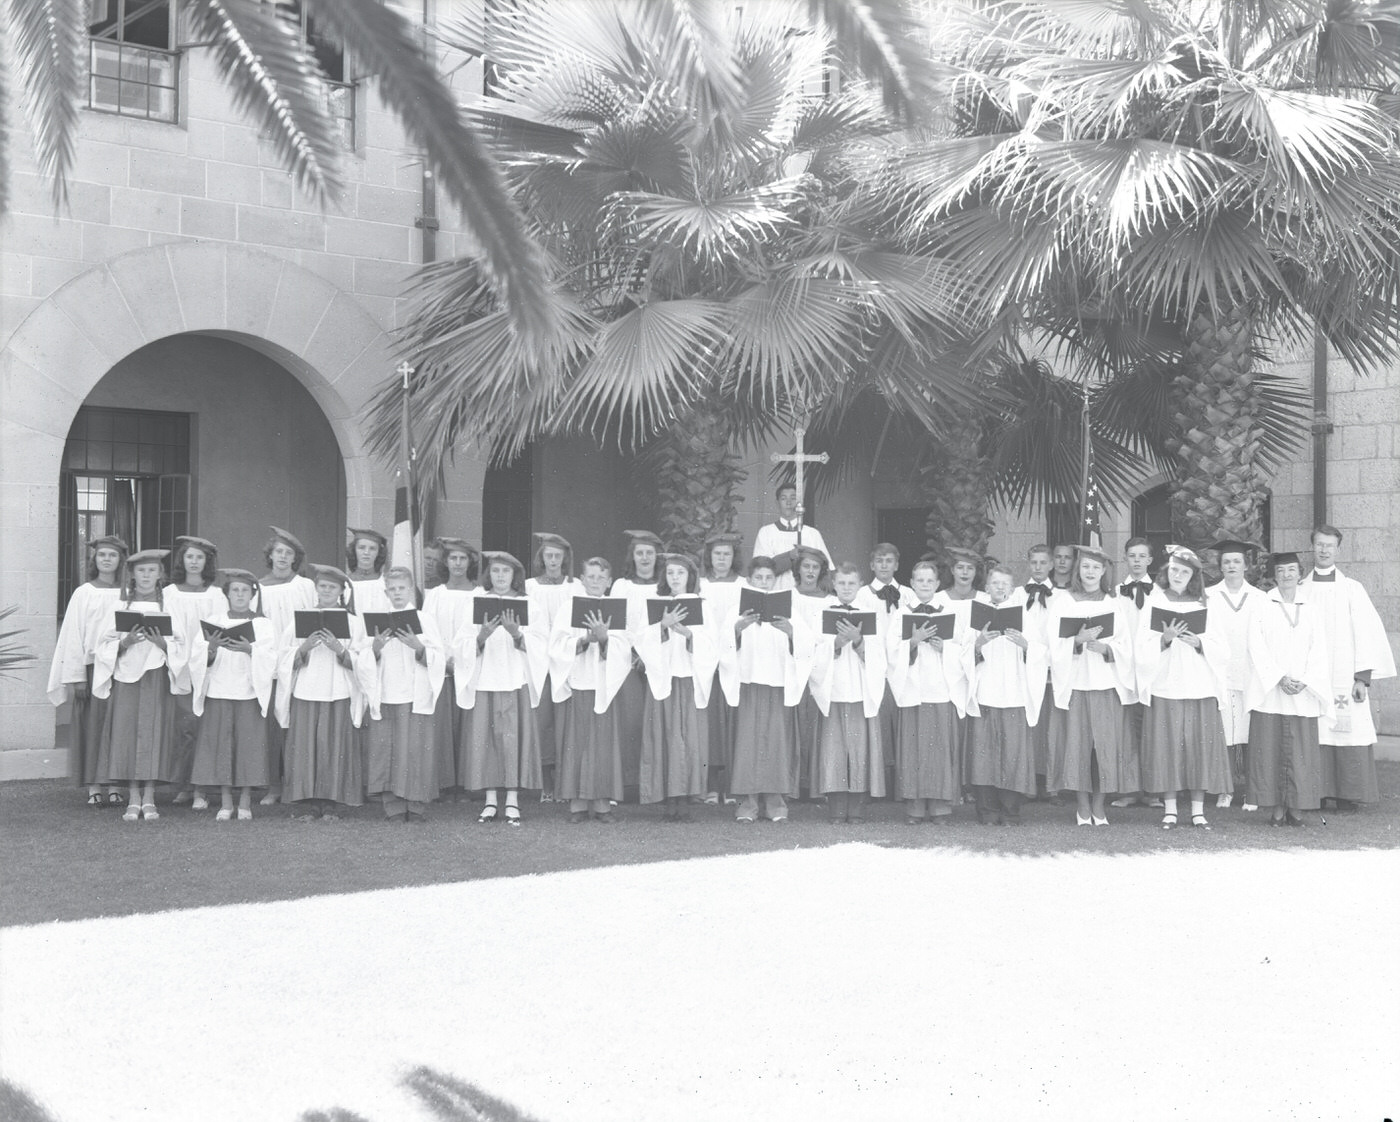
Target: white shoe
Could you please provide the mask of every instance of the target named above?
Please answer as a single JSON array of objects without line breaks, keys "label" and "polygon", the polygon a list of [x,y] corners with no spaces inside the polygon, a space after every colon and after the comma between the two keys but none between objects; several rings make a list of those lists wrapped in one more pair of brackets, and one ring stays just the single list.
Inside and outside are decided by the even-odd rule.
[{"label": "white shoe", "polygon": [[201,794],[193,796],[191,803],[191,809],[195,811],[202,811],[209,809],[209,804],[206,798]]},{"label": "white shoe", "polygon": [[1230,808],[1232,801],[1232,796],[1229,794],[1219,794],[1216,803],[1217,808]]},{"label": "white shoe", "polygon": [[1126,796],[1112,800],[1110,806],[1117,808],[1125,808],[1130,807],[1136,804],[1137,800],[1135,796]]},{"label": "white shoe", "polygon": [[269,791],[258,803],[262,806],[269,806],[276,805],[279,801],[279,794],[275,792]]},{"label": "white shoe", "polygon": [[215,821],[228,821],[232,820],[234,813],[233,808],[225,807],[221,807],[215,815]]},{"label": "white shoe", "polygon": [[1246,802],[1242,804],[1242,810],[1246,812],[1253,812],[1258,810],[1258,806],[1255,804],[1251,804]]}]

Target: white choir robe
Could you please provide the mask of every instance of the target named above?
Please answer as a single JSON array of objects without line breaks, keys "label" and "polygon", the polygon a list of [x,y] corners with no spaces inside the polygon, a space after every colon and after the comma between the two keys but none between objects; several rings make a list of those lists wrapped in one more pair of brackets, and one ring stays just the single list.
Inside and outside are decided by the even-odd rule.
[{"label": "white choir robe", "polygon": [[712,627],[716,637],[720,634],[725,626],[731,626],[739,611],[739,602],[742,590],[750,586],[741,576],[731,581],[717,581],[702,577],[699,583],[699,595],[704,599],[707,616],[707,623]]},{"label": "white choir robe", "polygon": [[158,613],[166,610],[162,602],[137,600],[129,603],[122,599],[109,606],[97,643],[94,662],[93,696],[100,698],[110,698],[113,682],[136,683],[150,670],[163,667],[168,675],[172,694],[189,693],[189,677],[183,672],[188,646],[183,621],[172,614],[172,635],[165,638],[165,649],[148,640],[134,644],[118,658],[121,640],[126,633],[116,630],[115,612],[125,610]]},{"label": "white choir robe", "polygon": [[[1318,606],[1305,598],[1304,589],[1300,583],[1294,604],[1285,604],[1276,588],[1266,594],[1266,602],[1254,613],[1249,639],[1251,672],[1246,694],[1246,704],[1251,711],[1330,720],[1334,711],[1332,678],[1328,645]],[[1296,679],[1306,687],[1301,693],[1289,695],[1279,685],[1284,676]],[[1296,615],[1296,625],[1290,622],[1290,615]]]},{"label": "white choir robe", "polygon": [[[806,620],[795,612],[791,622],[793,633],[790,647],[788,636],[771,623],[756,623],[748,627],[737,638],[733,623],[720,634],[720,681],[724,692],[731,705],[738,705],[742,684],[766,685],[783,690],[783,706],[793,708],[801,699],[810,674],[814,649],[814,636]],[[794,605],[799,598],[794,594]]]},{"label": "white choir robe", "polygon": [[317,599],[314,582],[298,574],[286,583],[270,585],[260,583],[253,607],[272,622],[276,634],[280,637],[294,621],[294,611],[299,610],[311,610],[317,607]]},{"label": "white choir robe", "polygon": [[1154,584],[1152,590],[1144,601],[1143,609],[1137,609],[1135,598],[1131,595],[1116,597],[1121,603],[1125,617],[1128,621],[1128,634],[1132,639],[1131,647],[1133,658],[1132,696],[1130,700],[1125,700],[1125,704],[1133,703],[1146,704],[1147,700],[1136,662],[1137,638],[1139,634],[1139,621],[1144,615],[1149,618],[1153,595],[1161,590]]},{"label": "white choir robe", "polygon": [[[776,522],[761,526],[756,536],[751,557],[765,556],[776,559],[790,553],[798,544],[799,532],[780,529]],[[801,545],[819,550],[826,558],[830,569],[835,563],[821,533],[813,526],[804,524],[800,531]],[[777,575],[774,590],[778,591],[795,587],[795,576],[790,570]]]},{"label": "white choir robe", "polygon": [[505,627],[497,627],[486,640],[484,650],[478,652],[478,639],[483,626],[474,622],[469,614],[450,643],[449,651],[454,662],[454,683],[458,707],[469,711],[475,709],[477,692],[513,692],[527,688],[531,708],[537,706],[544,690],[550,667],[550,634],[543,619],[536,623],[533,603],[530,604],[531,621],[521,629],[523,649],[517,647]]},{"label": "white choir robe", "polygon": [[96,586],[89,582],[81,585],[75,590],[67,606],[56,644],[45,691],[53,705],[60,706],[68,699],[68,686],[86,684],[88,668],[94,664],[97,645],[108,620],[117,606],[122,603],[122,589],[118,586]]},{"label": "white choir robe", "polygon": [[[917,602],[917,598],[911,589],[894,581],[882,583],[872,580],[861,587],[857,594],[855,601],[861,609],[869,611],[878,609],[883,613],[891,613],[910,608]],[[879,597],[878,593],[886,587],[894,587],[899,595],[899,602],[892,607]]]},{"label": "white choir robe", "polygon": [[350,640],[346,643],[351,655],[351,667],[343,667],[332,651],[323,644],[318,644],[310,651],[306,664],[298,668],[294,661],[303,639],[296,638],[294,619],[283,632],[279,645],[277,680],[279,684],[275,700],[277,722],[284,729],[288,728],[292,699],[325,702],[349,699],[352,725],[360,728],[371,690],[378,690],[377,677],[370,666],[357,656],[369,642],[362,621],[352,613],[347,615]]},{"label": "white choir robe", "polygon": [[1135,674],[1141,703],[1150,705],[1153,698],[1192,700],[1214,698],[1219,708],[1224,735],[1230,656],[1230,651],[1219,612],[1208,599],[1206,604],[1207,620],[1206,630],[1197,636],[1201,644],[1199,651],[1182,642],[1174,642],[1164,649],[1161,642],[1162,633],[1151,628],[1152,608],[1185,612],[1201,610],[1199,601],[1174,601],[1159,587],[1147,599],[1138,619],[1135,635]]},{"label": "white choir robe", "polygon": [[[1316,606],[1328,648],[1333,697],[1350,696],[1356,674],[1368,670],[1372,681],[1396,676],[1396,663],[1383,623],[1363,585],[1334,568],[1335,581],[1318,581],[1316,569],[1301,581],[1297,595]],[[1337,709],[1319,728],[1320,743],[1324,745],[1370,747],[1378,739],[1369,698],[1366,704],[1351,703]],[[1350,716],[1349,728],[1337,728],[1337,719]]]},{"label": "white choir robe", "polygon": [[977,591],[968,599],[955,599],[948,594],[948,590],[942,589],[936,595],[937,599],[946,605],[946,610],[956,616],[956,627],[958,632],[971,630],[971,606],[973,602],[991,603],[990,597],[984,591]]},{"label": "white choir robe", "polygon": [[[1046,620],[1047,647],[1049,654],[1054,701],[1057,708],[1068,709],[1073,691],[1115,690],[1122,705],[1132,704],[1136,697],[1134,658],[1135,634],[1131,629],[1128,614],[1122,597],[1110,595],[1098,600],[1077,600],[1067,592],[1051,599]],[[1060,638],[1061,625],[1064,620],[1078,621],[1110,613],[1114,615],[1114,635],[1107,638],[1099,637],[1112,654],[1112,662],[1093,652],[1083,652],[1075,657],[1073,636]]]},{"label": "white choir robe", "polygon": [[[963,665],[964,644],[972,637],[965,626],[955,630],[954,638],[943,641],[942,650],[936,649],[929,643],[918,643],[912,665],[909,653],[915,642],[903,638],[904,617],[927,618],[913,610],[899,613],[888,632],[886,657],[888,682],[899,708],[910,708],[925,704],[952,703],[959,719],[967,714],[969,684]],[[934,608],[933,615],[945,615],[952,611],[952,603],[937,595],[929,602]]]},{"label": "white choir robe", "polygon": [[381,719],[381,706],[387,704],[410,704],[412,713],[422,716],[432,716],[444,678],[446,652],[442,638],[433,619],[420,611],[419,616],[421,632],[417,637],[425,649],[426,663],[419,662],[416,653],[408,644],[397,638],[390,638],[382,646],[379,657],[375,658],[372,637],[368,636],[353,649],[358,679],[363,686],[366,706],[372,719]]},{"label": "white choir robe", "polygon": [[382,575],[371,579],[361,580],[352,579],[349,586],[353,593],[353,614],[363,619],[365,612],[388,612],[393,610]]},{"label": "white choir robe", "polygon": [[[558,584],[550,584],[531,576],[525,582],[526,593],[531,603],[531,625],[536,627],[546,636],[551,635],[561,609],[569,605],[574,595],[583,591],[580,582],[570,576]],[[535,619],[538,611],[540,618]]]},{"label": "white choir robe", "polygon": [[188,663],[193,695],[193,713],[202,716],[207,698],[231,700],[256,700],[264,718],[268,714],[279,649],[278,639],[271,622],[263,617],[230,618],[227,613],[207,621],[217,626],[227,627],[250,622],[255,636],[250,654],[245,655],[219,648],[212,665],[208,661],[209,644],[201,629],[190,639]]},{"label": "white choir robe", "polygon": [[[211,585],[196,593],[182,591],[173,583],[162,590],[167,609],[173,617],[179,616],[183,632],[189,641],[187,645],[187,654],[193,658],[193,637],[203,634],[199,623],[226,617],[230,609],[226,596],[221,589]],[[192,692],[190,664],[188,660],[176,669],[188,691]]]},{"label": "white choir robe", "polygon": [[659,702],[671,697],[673,681],[676,677],[691,678],[693,685],[696,709],[704,709],[708,704],[719,660],[718,628],[707,616],[703,624],[688,625],[692,634],[691,643],[674,631],[663,642],[661,624],[649,624],[634,636],[634,648],[641,659],[651,696]]},{"label": "white choir robe", "polygon": [[[809,677],[809,689],[823,717],[829,716],[831,703],[861,704],[866,718],[877,718],[886,683],[887,657],[885,633],[864,637],[863,651],[857,652],[853,644],[846,644],[839,653],[835,649],[835,636],[817,630],[814,634],[814,652]],[[831,598],[823,606],[823,610],[836,609],[839,599]]]},{"label": "white choir robe", "polygon": [[426,614],[434,621],[439,635],[442,639],[448,663],[447,670],[452,672],[455,655],[455,640],[464,624],[471,620],[474,608],[474,599],[482,593],[480,588],[459,590],[440,585],[426,591],[420,617]]},{"label": "white choir robe", "polygon": [[598,644],[590,642],[582,652],[578,652],[578,642],[590,635],[586,629],[571,627],[573,601],[577,599],[591,599],[580,586],[574,597],[561,608],[550,638],[549,651],[550,680],[554,703],[567,701],[575,689],[594,691],[594,713],[601,714],[607,711],[631,669],[632,645],[625,630],[609,631],[606,654],[600,654]]},{"label": "white choir robe", "polygon": [[1268,599],[1263,591],[1247,582],[1243,583],[1238,593],[1230,593],[1225,584],[1221,582],[1206,589],[1207,604],[1214,609],[1209,626],[1219,629],[1228,649],[1228,660],[1225,674],[1227,707],[1224,712],[1227,745],[1242,745],[1248,742],[1248,710],[1243,699],[1250,676],[1249,637],[1253,616]]},{"label": "white choir robe", "polygon": [[976,633],[969,632],[962,648],[961,661],[967,689],[966,711],[969,716],[980,717],[982,705],[1000,709],[1024,709],[1027,726],[1034,727],[1038,722],[1045,695],[1045,683],[1048,666],[1048,652],[1042,638],[1034,630],[1021,632],[1028,643],[1025,652],[1003,634],[984,643],[979,660],[975,645]]}]

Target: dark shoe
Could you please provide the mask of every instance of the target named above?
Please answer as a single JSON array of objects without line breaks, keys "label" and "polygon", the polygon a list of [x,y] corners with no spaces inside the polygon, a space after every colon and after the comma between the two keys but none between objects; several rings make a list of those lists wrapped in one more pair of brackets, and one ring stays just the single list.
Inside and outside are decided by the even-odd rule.
[{"label": "dark shoe", "polygon": [[589,820],[589,812],[585,811],[570,812],[568,820],[569,824],[580,824]]},{"label": "dark shoe", "polygon": [[408,817],[406,813],[403,812],[385,816],[386,822],[390,823],[401,824],[406,822]]},{"label": "dark shoe", "polygon": [[1287,824],[1291,827],[1305,827],[1306,823],[1302,818],[1289,812],[1286,818]]},{"label": "dark shoe", "polygon": [[414,812],[408,812],[406,817],[408,824],[423,825],[427,824],[427,815],[422,813]]},{"label": "dark shoe", "polygon": [[1359,810],[1360,803],[1350,799],[1338,798],[1334,800],[1336,810],[1340,812],[1354,812]]},{"label": "dark shoe", "polygon": [[594,815],[594,820],[600,824],[609,825],[616,824],[618,818],[610,811]]}]

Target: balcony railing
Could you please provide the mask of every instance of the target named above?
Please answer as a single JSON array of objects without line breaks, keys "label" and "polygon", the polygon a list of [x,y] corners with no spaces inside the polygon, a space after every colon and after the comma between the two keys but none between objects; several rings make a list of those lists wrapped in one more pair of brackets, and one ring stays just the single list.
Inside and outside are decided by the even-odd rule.
[{"label": "balcony railing", "polygon": [[128,43],[95,38],[89,40],[90,52],[88,107],[103,112],[173,123],[178,121],[178,55],[174,52]]}]

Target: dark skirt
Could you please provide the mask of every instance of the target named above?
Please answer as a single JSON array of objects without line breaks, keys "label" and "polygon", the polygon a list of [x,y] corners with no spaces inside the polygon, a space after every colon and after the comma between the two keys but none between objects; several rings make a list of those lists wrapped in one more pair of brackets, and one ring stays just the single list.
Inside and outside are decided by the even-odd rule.
[{"label": "dark skirt", "polygon": [[92,692],[94,669],[93,663],[86,666],[86,696],[80,700],[75,693],[70,693],[69,751],[68,765],[70,777],[76,785],[86,787],[95,786],[101,782],[99,777],[100,747],[109,699],[93,697]]},{"label": "dark skirt", "polygon": [[868,793],[874,797],[883,797],[885,793],[885,757],[879,716],[865,717],[863,702],[831,702],[827,716],[820,718],[818,741],[811,781],[811,791],[825,793]]},{"label": "dark skirt", "polygon": [[464,712],[456,703],[454,676],[449,672],[445,677],[433,715],[434,729],[434,755],[436,764],[437,782],[441,791],[460,786],[457,776],[457,756]]},{"label": "dark skirt", "polygon": [[922,704],[901,709],[896,752],[897,789],[900,799],[929,799],[957,803],[962,795],[961,724],[952,702]]},{"label": "dark skirt", "polygon": [[1147,708],[1144,721],[1141,758],[1141,790],[1152,793],[1171,794],[1183,790],[1201,790],[1217,794],[1233,792],[1229,756],[1217,701],[1214,697],[1199,699],[1172,699],[1158,697]]},{"label": "dark skirt", "polygon": [[1380,796],[1374,751],[1375,745],[1358,746],[1320,745],[1321,771],[1321,794],[1323,798],[1337,798],[1363,803],[1379,802]]},{"label": "dark skirt", "polygon": [[527,687],[512,691],[477,691],[474,709],[464,712],[457,771],[464,789],[473,791],[503,788],[542,789],[542,768],[535,716]]},{"label": "dark skirt", "polygon": [[717,672],[712,683],[706,714],[708,725],[708,767],[713,768],[728,768],[732,765],[734,732],[738,708],[729,704],[720,685],[719,676]]},{"label": "dark skirt", "polygon": [[968,717],[966,774],[968,783],[977,786],[987,786],[1031,797],[1036,795],[1036,763],[1032,728],[1026,724],[1024,708],[1000,708],[981,705],[981,717]]},{"label": "dark skirt", "polygon": [[796,795],[798,787],[798,752],[795,708],[783,705],[784,690],[780,687],[751,684],[743,684],[736,716],[735,742],[730,791],[738,795],[760,794]]},{"label": "dark skirt", "polygon": [[1055,709],[1052,715],[1049,785],[1051,789],[1091,793],[1095,788],[1092,776],[1093,765],[1097,763],[1099,791],[1107,793],[1137,790],[1137,776],[1126,777],[1124,764],[1125,746],[1130,718],[1115,689],[1072,691],[1069,709]]},{"label": "dark skirt", "polygon": [[194,785],[246,787],[266,786],[268,782],[266,723],[256,699],[238,700],[207,698],[199,726],[190,780]]},{"label": "dark skirt", "polygon": [[278,692],[282,687],[280,682],[274,681],[271,692],[266,720],[267,750],[267,770],[269,787],[278,787],[282,783],[285,742],[287,732],[276,718]]},{"label": "dark skirt", "polygon": [[809,690],[804,688],[800,701],[794,710],[796,736],[797,766],[797,781],[801,787],[811,790],[810,786],[818,753],[821,730],[821,712]]},{"label": "dark skirt", "polygon": [[413,713],[411,703],[381,703],[381,719],[367,721],[367,741],[366,792],[371,795],[388,793],[411,802],[428,802],[437,798],[439,793],[437,760],[435,754],[435,723],[433,715]]},{"label": "dark skirt", "polygon": [[1290,809],[1309,810],[1319,809],[1321,797],[1321,759],[1318,741],[1318,720],[1314,718],[1252,711],[1250,715],[1250,729],[1247,756],[1249,802],[1261,807],[1283,806]]},{"label": "dark skirt", "polygon": [[619,738],[619,749],[623,782],[625,787],[637,787],[639,780],[645,700],[650,695],[644,674],[634,666],[623,681],[610,706],[617,714]]},{"label": "dark skirt", "polygon": [[552,698],[552,681],[546,677],[542,695],[535,709],[536,727],[540,758],[542,767],[552,767],[556,765],[558,756],[558,719],[556,713],[557,707]]},{"label": "dark skirt", "polygon": [[556,773],[556,795],[559,799],[622,800],[623,788],[619,737],[620,723],[616,705],[611,706],[602,714],[594,713],[595,691],[574,689],[569,699],[556,708],[556,720],[561,730],[560,750]]},{"label": "dark skirt", "polygon": [[172,782],[176,776],[176,707],[166,666],[149,669],[136,683],[114,682],[105,716],[100,750],[99,772],[102,782]]},{"label": "dark skirt", "polygon": [[311,701],[292,697],[283,756],[283,801],[287,803],[309,799],[323,799],[353,806],[362,805],[364,796],[363,759],[356,740],[349,699],[330,701]]},{"label": "dark skirt", "polygon": [[641,803],[656,803],[665,799],[705,794],[706,764],[709,757],[709,726],[707,712],[695,708],[694,684],[690,678],[674,678],[670,697],[660,702],[648,693],[645,701],[642,750],[639,775],[639,794]]},{"label": "dark skirt", "polygon": [[1053,689],[1048,682],[1045,687],[1038,721],[1031,731],[1035,774],[1048,777],[1050,754],[1050,728],[1055,708]]},{"label": "dark skirt", "polygon": [[190,786],[201,722],[201,718],[193,713],[193,694],[174,694],[176,708],[175,731],[175,775],[173,780],[180,789]]}]

